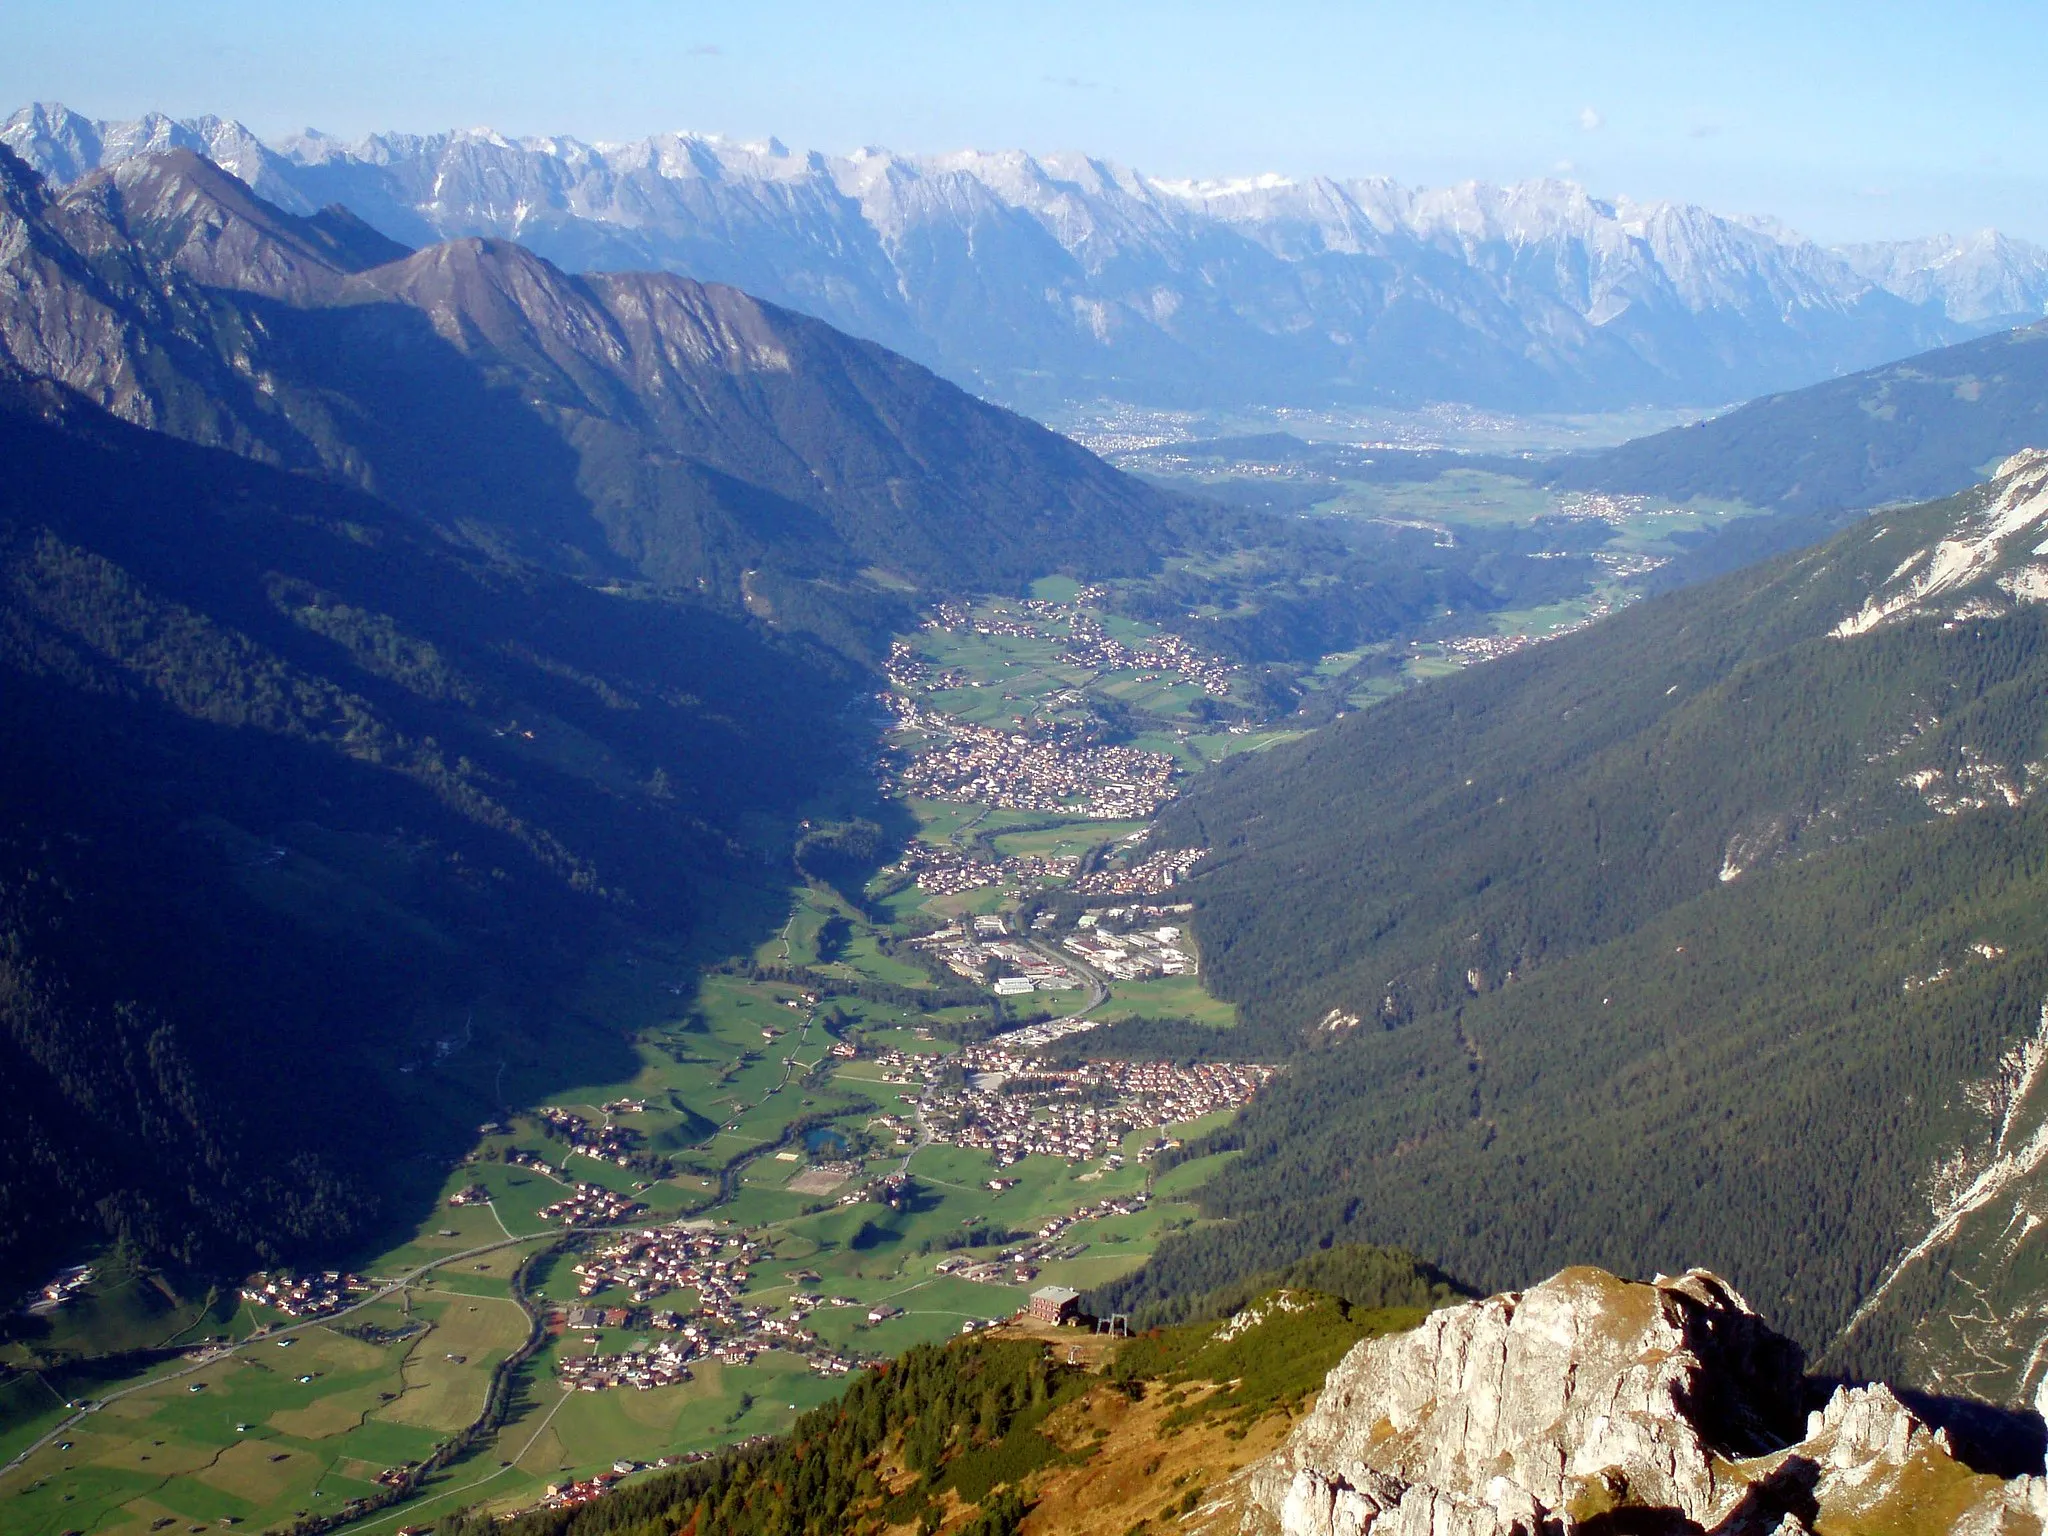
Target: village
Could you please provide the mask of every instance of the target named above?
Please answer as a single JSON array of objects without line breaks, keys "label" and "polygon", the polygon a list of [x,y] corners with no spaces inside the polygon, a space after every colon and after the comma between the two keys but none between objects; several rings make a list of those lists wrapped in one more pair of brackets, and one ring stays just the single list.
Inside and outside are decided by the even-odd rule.
[{"label": "village", "polygon": [[905,758],[884,759],[880,772],[885,786],[921,798],[1009,809],[1060,813],[1098,820],[1149,819],[1173,794],[1174,760],[1167,754],[1134,747],[1086,745],[1075,729],[1063,727],[1041,734],[1004,731],[959,720],[892,693],[883,697],[899,731],[925,736],[928,743]]},{"label": "village", "polygon": [[[1140,681],[1151,681],[1162,675],[1173,675],[1215,697],[1227,697],[1237,668],[1218,658],[1204,655],[1178,634],[1153,634],[1134,645],[1111,637],[1100,619],[1086,609],[1108,595],[1103,587],[1082,587],[1069,603],[1027,598],[1015,603],[1028,617],[1020,620],[998,614],[974,614],[958,602],[942,602],[923,626],[925,632],[968,633],[980,636],[1066,641],[1060,661],[1100,673],[1138,672]],[[899,686],[934,691],[975,685],[956,670],[934,675],[917,663],[908,644],[899,641],[891,653],[888,675]]]},{"label": "village", "polygon": [[556,1107],[550,1106],[541,1108],[539,1115],[548,1134],[566,1142],[568,1155],[579,1155],[625,1167],[633,1162],[640,1138],[637,1132],[609,1124],[593,1127],[583,1117]]},{"label": "village", "polygon": [[1128,896],[1162,894],[1175,886],[1208,852],[1204,849],[1162,849],[1151,851],[1130,865],[1112,865],[1081,876],[1073,882],[1073,889],[1079,894]]},{"label": "village", "polygon": [[[620,1234],[572,1267],[580,1298],[596,1297],[615,1286],[625,1289],[635,1306],[589,1305],[585,1299],[561,1308],[555,1316],[565,1330],[648,1329],[670,1336],[631,1350],[609,1354],[598,1353],[596,1338],[589,1353],[561,1356],[558,1375],[564,1390],[651,1389],[690,1380],[690,1362],[707,1358],[729,1365],[751,1365],[761,1351],[781,1350],[807,1357],[813,1373],[844,1376],[865,1358],[827,1348],[802,1322],[818,1306],[855,1304],[800,1291],[790,1296],[788,1317],[776,1317],[774,1308],[745,1298],[750,1271],[766,1257],[763,1244],[743,1231],[721,1231],[707,1221],[691,1221]],[[687,1313],[673,1306],[649,1308],[643,1304],[687,1290],[696,1301]]]},{"label": "village", "polygon": [[370,1282],[357,1275],[335,1271],[325,1271],[317,1275],[295,1276],[287,1271],[276,1274],[260,1272],[250,1277],[241,1288],[240,1295],[245,1302],[269,1308],[292,1320],[315,1319],[340,1311],[354,1298],[367,1293],[371,1288]]},{"label": "village", "polygon": [[919,889],[931,895],[947,895],[1000,885],[1071,880],[1078,870],[1081,860],[1077,855],[1011,856],[995,862],[956,848],[912,841],[899,861],[883,870],[884,875],[910,875]]},{"label": "village", "polygon": [[[1030,1156],[1052,1156],[1074,1163],[1100,1159],[1110,1168],[1122,1165],[1121,1144],[1134,1130],[1188,1121],[1243,1105],[1277,1069],[1250,1063],[1089,1062],[1073,1068],[1051,1068],[1018,1053],[987,1044],[966,1047],[957,1057],[938,1058],[885,1049],[874,1056],[889,1082],[927,1084],[920,1111],[924,1135],[934,1143],[986,1151],[1000,1169]],[[870,1122],[906,1146],[917,1140],[920,1127],[904,1114],[884,1114]],[[964,1082],[949,1085],[950,1069],[965,1069]]]},{"label": "village", "polygon": [[738,1319],[737,1298],[747,1279],[750,1266],[761,1258],[760,1245],[742,1235],[719,1233],[710,1223],[700,1221],[647,1229],[619,1236],[576,1265],[579,1298],[588,1298],[616,1286],[626,1289],[636,1304],[683,1289],[696,1292],[700,1314],[728,1324]]}]

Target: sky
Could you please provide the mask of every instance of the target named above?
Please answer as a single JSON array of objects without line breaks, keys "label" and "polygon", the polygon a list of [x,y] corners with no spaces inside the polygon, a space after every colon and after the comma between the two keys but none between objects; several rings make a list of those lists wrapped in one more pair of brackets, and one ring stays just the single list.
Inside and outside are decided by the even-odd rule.
[{"label": "sky", "polygon": [[1165,177],[1388,175],[1416,185],[1561,175],[1607,197],[1690,200],[1727,213],[1768,214],[1828,243],[1996,228],[2048,244],[2048,91],[2040,87],[2048,5],[2015,3],[1750,3],[1450,3],[1159,3],[1155,0],[695,4],[600,0],[577,4],[195,0],[0,0],[0,113],[35,100],[58,101],[95,117],[214,113],[274,136],[310,126],[341,135],[473,127],[604,140],[684,129],[840,152],[871,144],[913,154],[961,149],[1083,150]]}]

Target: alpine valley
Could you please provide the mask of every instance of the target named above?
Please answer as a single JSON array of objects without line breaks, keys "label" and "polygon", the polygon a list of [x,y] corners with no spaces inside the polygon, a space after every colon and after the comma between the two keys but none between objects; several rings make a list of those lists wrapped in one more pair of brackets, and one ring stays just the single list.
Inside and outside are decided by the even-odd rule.
[{"label": "alpine valley", "polygon": [[[679,134],[620,146],[471,134],[265,141],[221,119],[103,121],[39,105],[0,127],[0,1515],[9,1533],[443,1531],[448,1536],[1510,1536],[2048,1531],[2048,798],[2048,255],[1997,235],[1826,250],[1770,222],[1596,199],[1562,183],[1420,191],[1385,182],[1169,183],[1085,157],[824,155]],[[1584,452],[1359,439],[1360,412],[1651,411],[1658,424],[1738,408]],[[1018,411],[1111,427],[1066,437]]]}]

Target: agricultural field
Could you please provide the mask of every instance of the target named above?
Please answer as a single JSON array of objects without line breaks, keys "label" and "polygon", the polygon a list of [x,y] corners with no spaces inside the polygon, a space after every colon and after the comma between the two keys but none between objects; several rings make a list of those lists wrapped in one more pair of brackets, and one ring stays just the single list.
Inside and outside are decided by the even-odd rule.
[{"label": "agricultural field", "polygon": [[[947,892],[888,875],[853,893],[796,881],[773,915],[750,890],[744,948],[618,948],[560,1000],[560,1029],[502,1063],[458,1053],[418,1085],[504,1106],[416,1224],[381,1252],[336,1258],[364,1287],[345,1315],[294,1321],[227,1291],[185,1297],[153,1275],[111,1271],[52,1322],[49,1340],[105,1368],[0,1379],[0,1453],[16,1456],[69,1416],[67,1399],[101,1403],[0,1475],[0,1525],[10,1532],[163,1532],[230,1521],[261,1531],[336,1512],[482,1419],[498,1382],[502,1407],[466,1453],[428,1474],[416,1496],[348,1523],[348,1529],[386,1533],[472,1503],[506,1510],[536,1503],[548,1483],[771,1434],[839,1391],[846,1369],[1012,1315],[1037,1284],[1098,1285],[1141,1264],[1162,1235],[1196,1219],[1187,1196],[1217,1159],[1178,1167],[1156,1182],[1147,1159],[1162,1140],[1204,1127],[1143,1126],[1089,1155],[1009,1158],[934,1134],[925,1121],[935,1062],[1032,1017],[1181,1016],[1226,1029],[1235,1017],[1188,973],[1004,999],[909,944],[915,934],[980,917],[1011,924],[1028,902],[1061,898],[1067,924],[1082,907],[1124,898],[1087,894],[1082,872],[1125,870],[1142,850],[1149,820],[908,797],[901,804],[918,845],[997,870],[989,883]],[[1071,637],[970,633],[975,623],[1046,625],[1045,604],[1078,613],[1079,585],[1049,580],[1022,601],[984,605],[959,624],[910,636],[919,665],[953,685],[919,697],[950,718],[1015,730],[1019,717],[1084,726],[1108,714],[1143,728],[1133,746],[1170,758],[1178,775],[1293,734],[1213,727],[1192,706],[1214,692],[1159,665],[1202,666],[1181,652],[1144,650],[1145,666],[1080,666]],[[658,1231],[751,1255],[728,1274],[632,1296],[577,1273],[620,1234]],[[644,1358],[681,1338],[669,1316],[706,1328],[680,1378],[662,1385],[565,1390],[609,1359]],[[1131,621],[1094,613],[1080,631],[1095,660],[1129,660],[1157,636]],[[539,1341],[518,1365],[505,1364],[533,1329]],[[1043,954],[1059,933],[1028,939]]]},{"label": "agricultural field", "polygon": [[525,1339],[526,1315],[512,1300],[430,1285],[401,1301],[376,1303],[330,1325],[247,1344],[236,1354],[125,1393],[30,1457],[0,1485],[8,1529],[33,1535],[67,1530],[150,1531],[165,1522],[212,1523],[228,1519],[262,1529],[332,1510],[375,1491],[378,1473],[423,1456],[481,1412],[493,1368]]}]

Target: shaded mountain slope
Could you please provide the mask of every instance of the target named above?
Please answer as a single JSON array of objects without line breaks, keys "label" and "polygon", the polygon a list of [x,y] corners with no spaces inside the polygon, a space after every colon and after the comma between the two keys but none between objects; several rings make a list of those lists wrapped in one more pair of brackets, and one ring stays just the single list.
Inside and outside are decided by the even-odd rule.
[{"label": "shaded mountain slope", "polygon": [[1589,632],[1447,680],[1210,777],[1169,815],[1169,830],[1216,850],[1192,886],[1207,976],[1256,1023],[1321,1040],[1225,1137],[1247,1151],[1204,1196],[1231,1225],[1163,1247],[1151,1273],[1111,1291],[1124,1307],[1176,1288],[1176,1275],[1252,1271],[1335,1235],[1404,1245],[1483,1285],[1520,1281],[1570,1259],[1648,1270],[1708,1260],[1768,1302],[1811,1347],[1827,1344],[1922,1230],[1940,1169],[1969,1158],[2048,994],[2048,952],[2035,914],[2048,891],[2048,827],[2036,797],[2048,742],[2048,570],[2032,551],[2048,530],[2048,455],[2019,455],[1994,486],[1862,524],[1820,548],[1634,608]]},{"label": "shaded mountain slope", "polygon": [[470,239],[400,257],[339,212],[298,217],[269,206],[207,161],[185,152],[126,161],[53,197],[18,161],[4,161],[7,260],[0,276],[0,342],[24,370],[68,385],[128,419],[272,461],[347,478],[480,544],[591,574],[637,574],[781,613],[807,602],[884,603],[857,575],[870,565],[920,585],[1009,584],[1059,568],[1105,574],[1143,569],[1172,543],[1176,503],[1036,425],[978,401],[895,355],[729,289],[666,276],[573,277],[514,245]]},{"label": "shaded mountain slope", "polygon": [[1555,477],[1562,486],[1733,500],[1798,513],[1862,509],[1952,494],[1980,480],[1998,461],[2023,447],[2048,441],[2048,327],[2038,324],[1987,336],[1795,391],[1759,399],[1709,421],[1663,432],[1566,463]]},{"label": "shaded mountain slope", "polygon": [[[476,555],[377,500],[126,426],[45,385],[7,382],[0,407],[0,878],[0,1049],[13,1107],[0,1138],[0,1270],[18,1279],[83,1237],[114,1236],[159,1259],[214,1263],[343,1246],[498,1108],[469,1074],[483,1051],[538,1089],[547,1081],[547,1032],[587,1030],[556,999],[595,948],[633,930],[679,939],[735,902],[730,882],[760,880],[751,827],[780,824],[844,764],[832,725],[858,682],[827,655],[775,639],[754,622],[664,600],[645,586],[606,591]],[[616,1047],[594,1033],[576,1048],[587,1055]]]}]

